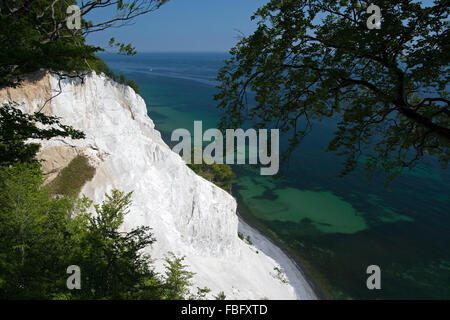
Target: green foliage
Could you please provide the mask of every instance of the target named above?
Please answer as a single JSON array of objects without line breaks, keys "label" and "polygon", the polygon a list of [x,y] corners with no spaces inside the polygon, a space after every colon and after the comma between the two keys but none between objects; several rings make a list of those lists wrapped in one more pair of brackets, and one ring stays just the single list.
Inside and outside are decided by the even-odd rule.
[{"label": "green foliage", "polygon": [[200,164],[193,164],[195,163],[188,164],[188,167],[192,169],[195,173],[201,176],[207,180],[213,183],[219,187],[229,192],[231,189],[235,176],[230,166],[226,164],[218,164],[214,163],[209,165],[204,162]]},{"label": "green foliage", "polygon": [[98,74],[103,73],[108,77],[116,81],[117,80],[117,76],[102,59],[97,56],[96,56],[89,60],[88,59],[88,63],[91,68]]},{"label": "green foliage", "polygon": [[131,46],[131,44],[126,44],[118,42],[116,42],[115,38],[111,38],[109,42],[109,46],[118,48],[118,52],[121,54],[130,55],[134,55],[137,53],[134,47]]},{"label": "green foliage", "polygon": [[129,86],[137,93],[139,93],[139,87],[136,81],[132,80],[128,80],[124,83]]},{"label": "green foliage", "polygon": [[[70,28],[67,23],[68,15],[66,11],[69,6],[77,4],[76,0],[38,0],[34,1],[22,0],[7,0],[0,2],[0,62],[0,87],[16,86],[20,83],[24,76],[41,68],[56,72],[64,71],[74,75],[79,75],[90,69],[88,61],[95,59],[95,52],[102,51],[102,48],[86,44],[85,36],[91,33],[102,31],[109,28],[127,25],[136,17],[156,10],[168,0],[96,1],[87,1],[80,4],[81,22],[80,29]],[[112,39],[111,45],[118,48],[120,54],[135,54],[134,48],[129,44],[120,43]],[[87,21],[85,16],[94,12],[106,17],[104,21]]]},{"label": "green foliage", "polygon": [[275,275],[274,276],[284,284],[287,284],[288,282],[288,281],[285,274],[282,269],[281,269],[278,267],[274,267],[273,270],[275,271]]},{"label": "green foliage", "polygon": [[[76,0],[62,0],[53,7],[55,11],[47,10],[53,1],[49,0],[29,1],[2,1],[0,5],[0,50],[0,59],[2,63],[0,67],[0,87],[17,85],[20,81],[22,76],[43,68],[56,71],[81,71],[87,68],[85,61],[101,48],[85,44],[83,37],[78,34],[73,34],[65,27],[65,23],[61,23],[60,29],[55,32],[53,21],[65,21],[67,7],[72,4],[76,4]],[[18,11],[11,12],[15,7]]]},{"label": "green foliage", "polygon": [[191,300],[204,300],[206,299],[206,295],[212,291],[210,289],[206,287],[202,288],[197,287],[197,293],[194,295],[190,295],[189,298]]},{"label": "green foliage", "polygon": [[190,293],[191,279],[194,273],[187,271],[186,268],[187,266],[183,264],[185,257],[180,257],[174,256],[176,255],[169,251],[169,256],[165,260],[166,273],[165,274],[165,285],[166,289],[164,292],[164,299],[171,300],[182,300],[186,298]]},{"label": "green foliage", "polygon": [[96,56],[95,57],[89,60],[88,63],[91,68],[98,74],[103,73],[111,79],[122,84],[128,85],[129,86],[137,93],[139,93],[139,87],[136,81],[132,80],[127,80],[123,74],[119,76],[116,75],[103,60]]},{"label": "green foliage", "polygon": [[238,237],[243,241],[250,245],[253,245],[253,242],[251,240],[249,234],[246,238],[241,232],[238,231]]},{"label": "green foliage", "polygon": [[57,176],[49,185],[52,194],[62,195],[70,197],[76,197],[79,193],[86,182],[91,180],[95,174],[96,169],[90,165],[87,157],[82,155],[77,155],[66,167],[61,170]]},{"label": "green foliage", "polygon": [[80,139],[85,137],[84,133],[74,129],[72,127],[61,124],[60,119],[53,116],[47,116],[42,113],[25,114],[12,103],[7,103],[0,106],[0,165],[5,164],[9,164],[17,162],[28,162],[35,161],[34,158],[40,147],[38,143],[25,143],[27,139],[43,139],[47,140],[56,137],[70,137],[74,139]]},{"label": "green foliage", "polygon": [[[369,159],[365,164],[368,175],[377,168],[382,168],[393,177],[404,167],[412,168],[426,153],[435,157],[445,169],[449,160],[450,129],[448,83],[449,79],[448,0],[436,0],[429,8],[419,2],[374,0],[370,2],[381,7],[382,19],[381,29],[368,30],[366,23],[369,16],[366,3],[358,1],[288,0],[272,0],[256,12],[252,19],[257,20],[257,31],[243,39],[231,50],[231,57],[218,75],[220,91],[215,97],[226,113],[221,122],[221,128],[239,127],[249,119],[259,127],[277,127],[284,133],[290,135],[288,153],[292,151],[311,130],[314,123],[326,119],[337,119],[338,127],[328,149],[346,157],[344,175],[354,170],[362,154]],[[255,93],[255,103],[247,103],[247,92]]]},{"label": "green foliage", "polygon": [[189,164],[188,166],[197,174],[221,188],[227,191],[230,191],[235,176],[230,166],[225,164],[212,164],[210,165],[203,163],[201,164]]},{"label": "green foliage", "polygon": [[219,293],[217,296],[215,296],[216,301],[217,300],[226,300],[226,296],[224,292],[222,291],[220,292]]},{"label": "green foliage", "polygon": [[[168,269],[164,278],[153,271],[150,258],[142,251],[155,241],[150,232],[150,227],[139,227],[127,232],[119,231],[130,204],[131,194],[113,190],[102,204],[94,206],[95,212],[91,212],[92,201],[84,197],[78,200],[65,197],[52,197],[49,188],[41,186],[44,180],[38,163],[19,163],[9,166],[0,166],[0,299],[54,299],[58,300],[81,299],[182,299],[193,298],[202,299],[210,291],[206,288],[198,289],[197,295],[189,296],[192,273],[185,270],[186,266],[182,264],[183,258],[172,256],[166,260]],[[81,289],[69,291],[66,286],[67,275],[66,270],[69,265],[78,265],[81,270]]]},{"label": "green foliage", "polygon": [[47,189],[41,187],[43,180],[38,163],[28,163],[0,168],[0,277],[3,281],[0,290],[0,299],[46,299],[51,298],[49,294],[60,291],[65,282],[63,277],[66,269],[69,264],[66,258],[71,246],[70,237],[67,233],[68,223],[68,213],[72,206],[72,201],[64,198],[58,198],[52,199]]},{"label": "green foliage", "polygon": [[[75,293],[77,298],[110,299],[122,299],[132,296],[137,299],[136,286],[142,283],[147,284],[143,293],[149,296],[148,290],[152,291],[152,284],[158,282],[154,273],[150,266],[150,261],[148,256],[142,253],[142,250],[155,242],[148,227],[140,227],[133,229],[129,232],[120,232],[119,228],[122,224],[131,201],[131,193],[126,194],[117,190],[113,190],[110,195],[106,195],[106,200],[100,205],[95,205],[95,214],[85,213],[78,216],[83,232],[77,234],[77,249],[71,258],[72,263],[80,266],[82,273],[82,288]],[[144,290],[140,286],[139,291]]]}]

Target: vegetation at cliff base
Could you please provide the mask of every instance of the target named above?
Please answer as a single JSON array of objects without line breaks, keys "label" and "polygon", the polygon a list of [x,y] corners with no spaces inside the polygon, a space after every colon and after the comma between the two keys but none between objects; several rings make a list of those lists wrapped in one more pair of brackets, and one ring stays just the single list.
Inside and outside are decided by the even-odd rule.
[{"label": "vegetation at cliff base", "polygon": [[[228,192],[231,192],[232,185],[235,178],[235,175],[232,170],[230,165],[224,164],[216,164],[218,163],[207,164],[203,158],[202,163],[198,164],[192,163],[187,163],[188,167],[194,171],[198,175],[213,183],[217,186]],[[194,148],[191,151],[191,159],[194,159]],[[213,162],[210,158],[209,163]]]},{"label": "vegetation at cliff base", "polygon": [[200,164],[188,164],[189,167],[197,174],[221,188],[228,192],[230,192],[235,175],[232,170],[230,166],[226,164],[215,164],[217,163],[209,164],[204,163]]}]

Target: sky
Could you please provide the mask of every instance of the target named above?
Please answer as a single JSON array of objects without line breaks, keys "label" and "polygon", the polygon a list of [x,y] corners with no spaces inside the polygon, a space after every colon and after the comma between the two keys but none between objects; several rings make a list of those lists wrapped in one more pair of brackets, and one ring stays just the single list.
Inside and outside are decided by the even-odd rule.
[{"label": "sky", "polygon": [[[140,52],[228,52],[237,42],[239,31],[246,35],[251,35],[256,28],[256,22],[250,19],[256,10],[265,4],[270,0],[171,0],[158,10],[136,18],[134,25],[110,29],[90,35],[87,39],[88,43],[100,46],[109,51],[115,51],[108,46],[109,38],[114,37],[118,42],[131,43]],[[112,10],[97,10],[86,18],[95,21],[104,20]],[[432,4],[433,0],[423,0],[418,2],[428,6]]]},{"label": "sky", "polygon": [[[138,52],[228,52],[237,42],[238,30],[246,35],[251,34],[256,28],[256,23],[249,19],[257,9],[265,4],[268,0],[171,0],[159,9],[146,15],[138,17],[134,25],[97,32],[87,37],[88,43],[98,45],[108,49],[108,41],[113,36],[117,41],[127,43],[131,42]],[[102,13],[95,13],[88,17],[94,21],[102,18]]]}]

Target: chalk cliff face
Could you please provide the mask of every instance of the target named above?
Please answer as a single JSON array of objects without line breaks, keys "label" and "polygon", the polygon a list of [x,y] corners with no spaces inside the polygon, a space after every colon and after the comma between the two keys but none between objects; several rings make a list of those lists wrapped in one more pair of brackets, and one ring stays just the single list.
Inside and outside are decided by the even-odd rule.
[{"label": "chalk cliff face", "polygon": [[186,166],[180,156],[171,151],[161,138],[152,121],[147,115],[147,109],[143,99],[129,87],[114,82],[103,76],[92,73],[83,79],[63,80],[48,74],[25,83],[21,88],[0,90],[0,101],[11,100],[18,102],[22,110],[30,113],[39,110],[48,98],[57,95],[47,103],[42,111],[62,118],[62,122],[86,133],[86,139],[76,140],[58,138],[42,142],[43,148],[39,156],[43,162],[43,170],[51,179],[78,154],[86,155],[96,170],[94,178],[83,187],[82,193],[99,204],[104,198],[104,194],[114,188],[126,192],[133,191],[132,205],[123,225],[125,230],[142,225],[150,226],[157,241],[149,250],[158,271],[162,271],[163,259],[169,251],[185,256],[190,270],[196,273],[193,280],[195,287],[209,287],[214,295],[223,290],[229,299],[296,299],[292,286],[281,281],[274,274],[275,261],[237,237],[238,219],[236,215],[236,201],[231,195],[197,175]]}]

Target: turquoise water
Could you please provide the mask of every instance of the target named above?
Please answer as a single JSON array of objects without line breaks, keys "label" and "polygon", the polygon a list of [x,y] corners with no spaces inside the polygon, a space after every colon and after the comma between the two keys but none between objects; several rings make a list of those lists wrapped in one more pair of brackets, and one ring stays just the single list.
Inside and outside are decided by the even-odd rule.
[{"label": "turquoise water", "polygon": [[[233,169],[238,177],[232,191],[251,217],[268,231],[273,233],[300,259],[327,294],[336,298],[403,298],[450,299],[450,172],[439,169],[429,160],[424,160],[415,172],[406,172],[391,185],[389,191],[384,189],[384,175],[378,174],[368,183],[364,171],[360,169],[344,178],[339,178],[341,159],[335,155],[324,151],[334,129],[334,123],[321,123],[315,125],[313,132],[290,157],[288,173],[279,179],[259,176],[259,169],[234,164]],[[216,90],[215,76],[226,55],[217,53],[166,53],[154,53],[127,57],[105,54],[101,56],[116,73],[122,73],[138,82],[141,95],[147,103],[149,116],[154,120],[157,129],[161,131],[166,142],[171,146],[170,133],[177,128],[193,129],[193,120],[203,120],[203,131],[216,125],[221,116],[212,97]],[[373,291],[366,289],[366,267],[373,264],[380,266],[382,289]]]}]

